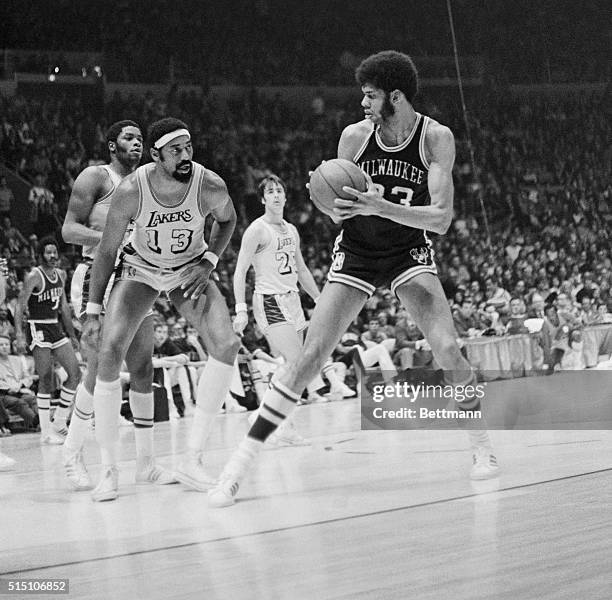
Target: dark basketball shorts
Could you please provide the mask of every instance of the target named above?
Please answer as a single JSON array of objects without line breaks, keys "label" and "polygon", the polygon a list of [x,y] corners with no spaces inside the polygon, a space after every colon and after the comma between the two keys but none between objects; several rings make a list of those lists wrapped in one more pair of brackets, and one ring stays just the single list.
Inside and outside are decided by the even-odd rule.
[{"label": "dark basketball shorts", "polygon": [[60,324],[56,322],[35,322],[29,321],[26,333],[26,338],[30,351],[37,347],[54,350],[70,342],[70,339],[67,337]]},{"label": "dark basketball shorts", "polygon": [[398,287],[422,273],[429,273],[437,275],[437,269],[434,260],[434,251],[429,245],[425,244],[382,257],[368,257],[356,253],[340,242],[334,249],[333,260],[328,276],[328,281],[340,283],[359,289],[372,296],[376,289],[380,287],[389,287],[395,295]]}]

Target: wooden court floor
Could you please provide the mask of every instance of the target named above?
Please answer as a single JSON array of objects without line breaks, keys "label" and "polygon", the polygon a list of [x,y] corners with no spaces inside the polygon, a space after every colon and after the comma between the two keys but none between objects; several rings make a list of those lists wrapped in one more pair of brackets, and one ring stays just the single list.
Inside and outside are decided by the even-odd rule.
[{"label": "wooden court floor", "polygon": [[[119,500],[95,505],[87,493],[68,492],[60,465],[61,447],[40,447],[36,435],[18,435],[1,440],[1,450],[19,460],[16,471],[0,474],[0,579],[69,578],[69,598],[88,599],[355,599],[609,600],[612,596],[612,433],[608,431],[492,431],[492,437],[503,472],[498,480],[474,483],[468,479],[470,460],[465,433],[458,431],[360,431],[358,400],[298,408],[297,427],[312,439],[312,447],[266,450],[243,486],[239,503],[228,509],[209,509],[205,495],[177,485],[162,487],[134,485],[134,436],[130,426],[121,429],[122,453]],[[208,454],[209,469],[215,474],[248,428],[245,414],[220,415]],[[156,448],[160,463],[170,468],[184,446],[191,418],[156,425]],[[100,472],[94,437],[87,441],[86,458],[94,478]]]}]

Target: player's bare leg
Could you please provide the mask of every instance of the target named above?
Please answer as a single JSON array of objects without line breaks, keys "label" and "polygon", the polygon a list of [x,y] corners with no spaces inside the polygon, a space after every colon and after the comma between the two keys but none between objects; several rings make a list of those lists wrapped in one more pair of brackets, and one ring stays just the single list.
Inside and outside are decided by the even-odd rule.
[{"label": "player's bare leg", "polygon": [[94,410],[96,417],[96,438],[100,446],[102,463],[102,479],[92,493],[92,499],[96,501],[115,500],[118,494],[117,448],[119,436],[119,417],[122,393],[119,376],[121,365],[136,333],[158,294],[156,290],[140,282],[123,280],[116,282],[109,300],[98,359],[98,370],[94,393]]},{"label": "player's bare leg", "polygon": [[170,297],[180,314],[184,317],[198,330],[209,356],[198,383],[193,421],[187,444],[187,450],[176,472],[176,479],[199,491],[207,491],[214,483],[214,478],[207,473],[203,464],[203,451],[217,415],[229,391],[234,371],[234,363],[241,343],[233,330],[227,306],[225,300],[214,282],[210,281],[204,293],[196,301],[183,297],[183,290],[179,289],[171,292]]},{"label": "player's bare leg", "polygon": [[[476,383],[475,374],[467,360],[462,355],[456,340],[457,336],[449,306],[439,279],[431,273],[421,273],[399,287],[396,292],[401,302],[406,308],[430,345],[435,359],[445,373],[445,379],[447,384],[464,386]],[[473,463],[471,474],[472,479],[486,479],[497,476],[499,472],[496,458],[492,451],[485,418],[459,420],[468,427],[467,431],[473,451]],[[455,403],[460,410],[480,410],[480,402],[477,398]]]},{"label": "player's bare leg", "polygon": [[294,410],[304,388],[321,369],[326,360],[353,319],[359,313],[367,298],[367,294],[360,290],[338,283],[327,283],[319,299],[310,323],[303,349],[296,361],[280,368],[278,376],[273,377],[270,388],[266,393],[257,419],[224,468],[217,485],[208,493],[211,506],[221,507],[233,504],[240,481],[245,474],[249,466],[259,453],[266,439]]},{"label": "player's bare leg", "polygon": [[62,366],[67,373],[68,377],[61,387],[59,405],[55,412],[51,430],[65,438],[68,433],[66,422],[68,418],[77,387],[81,378],[81,372],[78,360],[71,343],[66,343],[52,351],[53,358]]},{"label": "player's bare leg", "polygon": [[54,384],[54,375],[51,349],[38,346],[34,346],[32,352],[35,364],[35,370],[39,377],[37,394],[36,396],[41,432],[40,443],[44,445],[60,445],[64,443],[64,437],[54,432],[51,426],[50,409],[51,395]]}]

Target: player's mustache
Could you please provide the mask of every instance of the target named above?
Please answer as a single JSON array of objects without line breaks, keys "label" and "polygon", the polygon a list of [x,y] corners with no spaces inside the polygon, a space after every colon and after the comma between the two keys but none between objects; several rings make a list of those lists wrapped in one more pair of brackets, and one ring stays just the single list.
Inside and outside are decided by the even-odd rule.
[{"label": "player's mustache", "polygon": [[189,166],[191,165],[191,161],[186,160],[181,162],[177,165],[177,168],[180,168],[184,166]]}]

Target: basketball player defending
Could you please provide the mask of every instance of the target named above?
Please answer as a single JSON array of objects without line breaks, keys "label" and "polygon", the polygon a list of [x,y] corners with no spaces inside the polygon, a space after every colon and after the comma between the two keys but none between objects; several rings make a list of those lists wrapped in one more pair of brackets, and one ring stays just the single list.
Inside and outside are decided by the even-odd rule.
[{"label": "basketball player defending", "polygon": [[[187,451],[176,473],[177,479],[201,491],[208,489],[214,481],[203,469],[201,453],[216,416],[230,388],[235,360],[240,343],[233,331],[228,309],[218,288],[209,278],[230,239],[235,226],[236,215],[225,184],[220,177],[192,160],[193,152],[190,134],[184,122],[174,118],[165,118],[152,124],[149,130],[152,163],[140,167],[122,181],[113,195],[105,229],[93,265],[92,280],[83,337],[95,348],[99,343],[98,368],[94,394],[94,410],[96,417],[96,437],[101,448],[103,469],[101,481],[93,493],[94,500],[113,500],[118,494],[117,446],[119,405],[121,401],[120,368],[129,346],[142,321],[160,292],[165,292],[181,314],[196,327],[210,355],[198,384],[196,408]],[[107,306],[103,335],[99,318],[105,290],[113,270],[117,252],[131,220],[134,228],[128,243],[123,249],[114,285]],[[208,247],[204,238],[205,218],[210,214],[214,218]]]},{"label": "basketball player defending", "polygon": [[[233,503],[242,477],[268,437],[293,410],[303,388],[321,366],[353,319],[378,286],[389,286],[407,309],[430,344],[436,360],[444,370],[448,384],[463,385],[473,382],[474,374],[459,350],[451,314],[436,272],[431,245],[426,232],[445,233],[451,223],[453,198],[452,170],[455,156],[454,137],[448,128],[414,110],[413,101],[417,91],[417,73],[410,56],[394,51],[385,51],[367,58],[357,68],[356,77],[363,93],[364,121],[347,126],[339,140],[338,157],[354,161],[368,176],[368,190],[362,193],[347,187],[343,189],[355,196],[354,200],[336,199],[334,213],[343,220],[343,228],[335,242],[334,257],[326,285],[313,313],[302,354],[274,380],[262,403],[270,410],[263,411],[223,470],[218,484],[208,493],[211,506],[227,506]],[[471,478],[482,479],[497,476],[498,470],[486,430],[469,430],[474,456]],[[477,410],[479,406],[477,400],[458,405],[461,410]]]},{"label": "basketball player defending", "polygon": [[[25,352],[28,347],[32,351],[36,372],[39,376],[37,400],[41,433],[41,444],[63,444],[68,433],[66,422],[81,374],[74,348],[78,346],[71,318],[71,314],[64,290],[66,275],[64,271],[56,267],[58,260],[58,248],[54,239],[46,238],[41,241],[42,254],[41,263],[26,276],[23,288],[20,294],[15,313],[15,327],[18,352]],[[51,424],[50,411],[51,396],[55,388],[54,359],[64,368],[68,377],[61,387],[59,406],[55,412],[54,419]],[[28,312],[28,329],[27,342],[22,329],[23,317],[26,305]],[[64,330],[59,321],[60,315]]]},{"label": "basketball player defending", "polygon": [[[296,227],[284,220],[283,215],[286,198],[285,185],[279,177],[271,175],[262,180],[258,187],[258,196],[265,208],[264,215],[255,220],[244,232],[236,265],[233,282],[236,302],[236,317],[234,321],[234,331],[240,336],[248,323],[247,306],[245,302],[245,281],[249,266],[253,266],[255,273],[255,289],[253,297],[253,308],[256,321],[268,341],[273,352],[282,356],[286,362],[294,362],[299,356],[302,346],[302,336],[306,323],[298,292],[298,281],[316,303],[320,293],[312,274],[308,271],[301,252],[299,234]],[[286,420],[271,437],[269,441],[291,445],[305,445],[309,444],[290,425],[291,421]],[[328,363],[323,371],[331,375],[341,393],[341,383],[334,374],[332,364]],[[317,395],[314,382],[309,384],[309,399]]]},{"label": "basketball player defending", "polygon": [[[128,119],[112,124],[107,131],[106,138],[110,156],[110,164],[88,167],[81,172],[74,183],[62,231],[65,242],[82,246],[83,262],[76,267],[71,286],[71,299],[74,311],[79,319],[84,320],[86,307],[89,297],[92,264],[104,230],[112,196],[122,179],[136,169],[142,156],[143,146],[142,134],[138,124]],[[125,358],[130,375],[129,401],[133,418],[136,447],[136,483],[150,482],[163,485],[176,482],[171,473],[156,465],[153,456],[153,419],[154,407],[152,389],[153,315],[146,317],[136,333]],[[82,451],[93,413],[93,396],[98,364],[97,353],[89,350],[84,344],[81,350],[87,360],[87,369],[84,379],[77,389],[73,415],[63,449],[63,462],[68,481],[76,491],[91,489],[92,485],[83,460]],[[112,277],[105,293],[106,303],[112,286]]]}]

